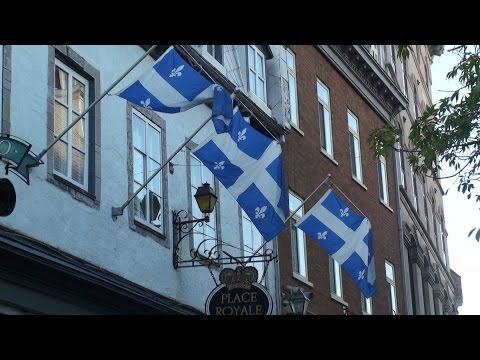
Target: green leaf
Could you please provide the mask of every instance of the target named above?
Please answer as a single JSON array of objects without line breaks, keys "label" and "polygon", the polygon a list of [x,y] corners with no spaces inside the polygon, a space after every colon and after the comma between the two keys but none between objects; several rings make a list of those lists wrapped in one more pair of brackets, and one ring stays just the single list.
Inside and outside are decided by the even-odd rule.
[{"label": "green leaf", "polygon": [[467,237],[470,237],[472,234],[477,228],[474,228],[470,230]]},{"label": "green leaf", "polygon": [[480,243],[480,228],[479,228],[475,236],[475,237],[478,243],[479,241]]}]

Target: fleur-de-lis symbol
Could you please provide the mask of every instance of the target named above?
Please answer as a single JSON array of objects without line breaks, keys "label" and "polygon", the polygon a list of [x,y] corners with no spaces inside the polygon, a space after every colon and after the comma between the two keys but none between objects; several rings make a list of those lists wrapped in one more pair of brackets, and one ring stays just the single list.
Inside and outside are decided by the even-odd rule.
[{"label": "fleur-de-lis symbol", "polygon": [[363,269],[363,270],[359,272],[358,277],[357,281],[358,280],[363,280],[365,276],[365,269]]},{"label": "fleur-de-lis symbol", "polygon": [[178,77],[182,76],[182,72],[181,71],[184,67],[184,65],[181,65],[176,68],[173,68],[170,75],[168,76],[171,77]]},{"label": "fleur-de-lis symbol", "polygon": [[225,161],[221,161],[219,162],[214,162],[215,166],[214,165],[214,170],[222,170],[226,167],[224,165]]},{"label": "fleur-de-lis symbol", "polygon": [[223,89],[223,87],[219,85],[217,85],[216,88],[217,91],[222,91]]},{"label": "fleur-de-lis symbol", "polygon": [[255,217],[256,219],[261,218],[261,219],[265,218],[265,212],[267,208],[267,206],[263,206],[260,208],[261,207],[256,207],[255,210]]},{"label": "fleur-de-lis symbol", "polygon": [[323,231],[325,232],[318,232],[317,236],[319,240],[324,240],[326,239],[327,231]]},{"label": "fleur-de-lis symbol", "polygon": [[340,209],[341,218],[342,217],[348,217],[349,215],[348,210],[349,212],[349,208],[347,207],[344,209]]},{"label": "fleur-de-lis symbol", "polygon": [[150,105],[150,98],[147,98],[145,101],[141,100],[140,102],[141,106],[147,109],[153,110],[152,109],[152,107]]},{"label": "fleur-de-lis symbol", "polygon": [[238,142],[243,141],[241,140],[246,140],[246,134],[247,128],[242,129],[244,130],[238,132]]}]

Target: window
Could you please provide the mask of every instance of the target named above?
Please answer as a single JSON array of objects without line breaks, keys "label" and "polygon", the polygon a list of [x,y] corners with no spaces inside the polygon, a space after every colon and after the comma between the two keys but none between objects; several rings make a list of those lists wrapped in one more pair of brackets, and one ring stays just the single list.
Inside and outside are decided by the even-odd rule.
[{"label": "window", "polygon": [[[307,265],[307,259],[306,238],[304,232],[296,227],[297,221],[304,215],[303,204],[300,208],[291,219],[291,228],[292,250],[292,254],[293,272],[301,276],[306,279],[308,278]],[[297,209],[301,205],[303,200],[298,197],[289,191],[289,209],[291,213]]]},{"label": "window", "polygon": [[[263,239],[261,235],[257,229],[243,209],[242,210],[242,222],[243,244],[243,248],[244,256],[248,256],[253,254],[254,252],[258,250],[263,243]],[[258,279],[259,283],[264,272],[265,268],[264,264],[260,262],[256,262],[251,264],[253,266],[257,269],[258,273]],[[261,255],[263,252],[262,250],[257,253],[257,255]],[[261,283],[264,283],[265,278]]]},{"label": "window", "polygon": [[[88,190],[88,154],[89,114],[86,114],[76,125],[55,144],[53,150],[53,162],[54,174],[66,179],[82,189]],[[82,76],[68,67],[55,58],[54,83],[54,139],[65,129],[89,106],[88,99],[89,82]]]},{"label": "window", "polygon": [[406,59],[403,59],[401,63],[402,67],[403,85],[403,92],[404,94],[407,98],[408,100],[408,77],[407,68]]},{"label": "window", "polygon": [[383,55],[382,57],[383,46],[381,45],[370,45],[370,53],[375,60],[383,67]]},{"label": "window", "polygon": [[435,239],[434,240],[438,251],[439,250],[440,250],[439,240],[438,233],[438,226],[436,213],[435,208],[436,210],[435,201],[433,198],[432,205],[432,220]]},{"label": "window", "polygon": [[[138,111],[132,108],[132,132],[133,136],[132,140],[133,154],[133,192],[137,191],[147,180],[153,173],[159,169],[162,163],[162,129]],[[135,220],[165,235],[164,220],[164,202],[162,176],[162,172],[159,172],[138,194],[134,200],[134,216]]]},{"label": "window", "polygon": [[295,55],[290,49],[286,49],[286,59],[288,78],[289,93],[290,107],[290,122],[299,128],[298,109],[297,95],[296,72]]},{"label": "window", "polygon": [[395,279],[394,266],[387,261],[385,261],[385,267],[387,282],[388,289],[390,301],[389,300],[391,314],[394,315],[398,314],[398,312],[396,296]]},{"label": "window", "polygon": [[255,95],[264,102],[266,102],[266,92],[265,69],[265,58],[262,52],[255,47],[249,44],[248,49],[248,58],[249,78],[248,76],[249,91]]},{"label": "window", "polygon": [[427,62],[426,62],[427,60],[425,59],[424,67],[425,75],[425,80],[428,88],[429,83],[430,83],[429,79],[429,75],[428,71]]},{"label": "window", "polygon": [[404,147],[403,141],[403,137],[401,134],[399,143],[398,141],[399,151],[395,153],[397,154],[400,165],[400,185],[404,187],[405,188],[406,187],[405,178],[405,165],[403,149]]},{"label": "window", "polygon": [[365,315],[372,315],[373,313],[372,297],[366,299],[362,292],[361,294],[362,312]]},{"label": "window", "polygon": [[330,283],[330,290],[332,295],[341,299],[343,299],[342,277],[342,273],[340,264],[335,260],[331,257],[329,256]]},{"label": "window", "polygon": [[[200,187],[205,182],[209,183],[212,188],[215,189],[215,180],[212,173],[201,163],[202,162],[191,153],[190,160],[190,170],[191,180],[190,187],[192,216],[196,219],[200,219],[204,217],[197,205],[197,203],[194,197],[198,187]],[[210,222],[204,222],[202,227],[198,227],[193,236],[193,243],[195,249],[201,244],[199,249],[201,254],[205,251],[208,251],[217,244],[217,229],[216,225],[217,219],[216,210],[210,214]],[[215,209],[218,209],[219,205],[218,200]]]},{"label": "window", "polygon": [[427,201],[427,197],[426,184],[425,180],[423,180],[421,190],[422,188],[422,194],[424,205],[424,209],[425,221],[427,228],[428,233],[430,231],[429,222],[429,217]]},{"label": "window", "polygon": [[207,51],[216,61],[222,65],[223,65],[223,45],[207,45]]},{"label": "window", "polygon": [[396,56],[395,45],[390,45],[391,53],[391,62],[394,73],[396,73]]},{"label": "window", "polygon": [[352,173],[355,179],[362,183],[363,182],[362,173],[361,155],[360,146],[360,139],[358,125],[358,120],[352,113],[348,112],[349,139],[350,143],[350,151],[351,159]]},{"label": "window", "polygon": [[385,205],[389,205],[389,198],[388,187],[387,174],[386,161],[385,159],[382,155],[379,159],[378,164],[379,184],[380,194],[380,198]]},{"label": "window", "polygon": [[446,251],[447,253],[446,237],[446,233],[444,223],[445,222],[441,221],[441,230],[440,228],[441,233],[441,237],[442,253],[442,259],[444,264],[447,265],[447,258]]},{"label": "window", "polygon": [[318,106],[319,116],[320,138],[321,148],[329,155],[333,158],[332,128],[331,125],[330,108],[330,104],[329,89],[321,82],[317,79],[317,92]]},{"label": "window", "polygon": [[418,196],[417,185],[416,176],[412,165],[410,165],[411,176],[412,186],[413,196],[413,200],[414,206],[418,214],[419,209],[418,204]]},{"label": "window", "polygon": [[417,89],[415,85],[414,87],[414,113],[415,119],[418,118],[419,114],[418,102]]}]

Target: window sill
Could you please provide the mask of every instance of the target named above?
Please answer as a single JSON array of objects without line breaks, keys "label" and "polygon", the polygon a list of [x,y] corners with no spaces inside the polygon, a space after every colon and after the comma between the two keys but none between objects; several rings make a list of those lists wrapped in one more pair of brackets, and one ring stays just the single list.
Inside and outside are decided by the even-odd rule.
[{"label": "window sill", "polygon": [[63,177],[56,174],[53,174],[53,176],[56,181],[60,182],[65,185],[66,185],[71,188],[92,199],[92,200],[96,200],[95,196],[84,189],[78,186]]},{"label": "window sill", "polygon": [[321,149],[321,153],[325,156],[332,162],[337,166],[338,166],[338,162],[329,154],[322,148]]},{"label": "window sill", "polygon": [[367,191],[368,189],[362,182],[352,175],[352,179],[365,190]]},{"label": "window sill", "polygon": [[157,228],[149,224],[148,224],[144,221],[137,218],[135,218],[134,221],[135,226],[141,227],[141,228],[154,234],[160,238],[164,239],[165,241],[165,237],[161,231]]},{"label": "window sill", "polygon": [[381,199],[379,199],[379,202],[384,206],[391,212],[394,213],[394,210],[386,203]]},{"label": "window sill", "polygon": [[291,128],[292,128],[298,132],[301,136],[304,136],[305,135],[303,131],[295,124],[291,122],[290,123]]},{"label": "window sill", "polygon": [[347,307],[348,307],[348,303],[343,299],[336,295],[337,294],[330,293],[330,298],[335,301]]},{"label": "window sill", "polygon": [[308,279],[301,275],[295,272],[294,271],[292,275],[294,279],[298,280],[312,288],[314,287],[314,284],[309,281],[308,280]]}]

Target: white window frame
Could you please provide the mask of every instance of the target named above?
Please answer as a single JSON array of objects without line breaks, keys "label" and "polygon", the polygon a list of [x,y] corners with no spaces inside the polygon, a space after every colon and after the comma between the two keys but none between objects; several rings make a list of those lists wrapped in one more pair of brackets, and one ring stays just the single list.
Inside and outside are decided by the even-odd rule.
[{"label": "white window frame", "polygon": [[373,315],[373,304],[372,297],[368,298],[365,297],[363,293],[361,293],[362,312],[363,315]]},{"label": "white window frame", "polygon": [[[317,96],[319,116],[320,136],[320,143],[322,151],[327,155],[333,159],[334,154],[333,151],[333,147],[332,126],[331,121],[330,98],[330,94],[329,89],[324,83],[317,79]],[[324,99],[321,95],[320,88],[326,91],[327,95],[327,99]],[[324,111],[321,114],[320,110]],[[323,135],[324,139],[321,139]]]},{"label": "white window frame", "polygon": [[[214,190],[216,188],[215,183],[216,181],[214,176],[206,166],[190,151],[190,186],[191,196],[190,200],[191,204],[192,214],[191,214],[194,219],[198,219],[203,217],[203,215],[198,208],[198,206],[194,196],[198,187],[203,185],[202,184],[207,181]],[[193,242],[192,244],[195,249],[203,242],[203,244],[199,250],[201,255],[213,247],[217,245],[218,240],[217,213],[219,204],[218,199],[215,208],[215,209],[209,216],[210,222],[203,222],[203,226],[198,228],[193,235]],[[201,179],[200,184],[194,184],[192,180],[192,159],[198,162],[200,167],[200,173]],[[213,238],[204,242],[203,241],[211,237],[204,232],[206,228],[211,229],[211,231]],[[193,215],[197,210],[200,217]],[[213,242],[212,246],[208,245]]]},{"label": "white window frame", "polygon": [[[217,45],[205,45],[207,54],[214,60],[219,64],[222,66],[224,66],[225,57],[224,50],[224,45],[220,45],[216,44]],[[219,47],[221,50],[221,60],[217,59],[216,55],[216,51]],[[212,52],[209,51],[211,48]]]},{"label": "white window frame", "polygon": [[330,284],[330,288],[331,296],[335,298],[343,300],[343,293],[342,272],[341,265],[329,255],[329,262]]},{"label": "white window frame", "polygon": [[[85,128],[84,126],[84,140],[85,142],[83,151],[73,145],[73,128],[68,131],[57,143],[67,143],[67,175],[55,170],[55,162],[53,165],[53,173],[80,188],[88,192],[89,180],[89,119],[89,113],[84,115]],[[54,104],[58,102],[58,103],[67,108],[67,127],[76,119],[79,114],[74,114],[72,99],[72,91],[73,77],[82,82],[85,86],[84,103],[84,109],[88,108],[89,104],[89,90],[90,82],[84,77],[56,58],[55,59],[54,73],[57,67],[68,74],[67,105],[58,100],[54,97]],[[72,149],[74,148],[84,154],[84,184],[78,182],[72,178]],[[57,135],[53,129],[54,138],[56,139],[58,134]],[[54,129],[55,127],[55,109],[54,111]],[[55,93],[55,87],[53,90]]]},{"label": "white window frame", "polygon": [[[299,128],[298,100],[298,96],[296,74],[296,62],[295,53],[290,49],[286,47],[286,55],[287,73],[289,90],[290,110],[290,122],[295,126],[293,127]],[[287,60],[289,55],[293,58],[293,67],[290,66]]]},{"label": "white window frame", "polygon": [[380,156],[379,160],[378,161],[379,183],[379,188],[380,192],[379,193],[381,201],[386,205],[389,205],[389,201],[388,180],[387,167],[386,160],[384,156]]},{"label": "white window frame", "polygon": [[[266,77],[266,61],[265,56],[256,46],[252,45],[248,45],[247,48],[248,70],[248,85],[249,93],[265,104],[267,104]],[[258,94],[258,88],[259,78],[263,83],[263,93],[265,98],[263,100]],[[258,55],[262,60],[261,62],[263,77],[259,74],[257,67],[257,63],[256,61]],[[255,89],[252,89],[252,85],[250,79],[250,74],[252,73],[255,79]],[[250,56],[250,49],[253,49],[254,57],[253,62]]]},{"label": "white window frame", "polygon": [[[385,268],[387,284],[388,284],[389,288],[390,297],[389,301],[392,311],[392,315],[394,315],[398,314],[398,304],[396,295],[395,278],[395,266],[386,260],[385,261]],[[387,268],[387,267],[391,267],[392,277],[389,277],[389,272]]]},{"label": "white window frame", "polygon": [[[159,132],[159,148],[160,157],[158,167],[160,167],[163,161],[162,144],[162,135],[163,130],[157,125],[140,112],[132,107],[132,159],[134,165],[136,151],[142,153],[144,161],[146,158],[146,163],[143,164],[144,171],[142,184],[135,180],[135,173],[132,177],[133,185],[133,191],[136,191],[135,183],[139,186],[143,185],[146,181],[157,169],[150,169],[150,155],[148,151],[148,127],[150,126],[155,130]],[[163,185],[163,174],[161,170],[142,190],[139,195],[144,191],[146,191],[145,200],[146,198],[146,220],[136,215],[134,209],[134,220],[139,223],[160,234],[165,235],[165,218],[164,214],[165,208],[165,201]],[[145,123],[145,132],[144,136],[145,142],[145,148],[143,152],[135,146],[133,135],[135,116],[136,116]],[[156,226],[151,222],[150,215],[151,208],[150,199],[150,191],[159,197],[160,206],[160,210],[157,218],[160,222],[160,226]],[[159,176],[160,190],[158,195],[156,190],[154,193],[152,190],[153,181]],[[132,165],[133,172],[136,166]]]},{"label": "white window frame", "polygon": [[[292,235],[292,267],[294,275],[308,282],[308,270],[306,238],[305,233],[301,230],[295,225],[300,219],[304,214],[304,208],[302,204],[302,207],[292,216],[291,221],[291,234],[295,233],[295,239]],[[294,192],[289,191],[289,212],[290,214],[304,201],[300,197],[293,193]],[[292,201],[293,199],[299,202]]]},{"label": "white window frame", "polygon": [[[359,122],[357,117],[349,110],[347,112],[347,118],[349,133],[352,137],[352,138],[349,137],[350,153],[351,159],[351,163],[355,159],[354,163],[352,163],[352,175],[354,179],[363,184],[362,164],[361,151],[361,146],[359,130]],[[350,126],[350,119],[354,120],[356,125],[356,129]],[[353,145],[352,143],[352,139],[353,137]]]},{"label": "white window frame", "polygon": [[413,198],[414,206],[418,214],[419,211],[418,196],[417,183],[413,167],[414,166],[410,165],[411,177],[411,181]]},{"label": "white window frame", "polygon": [[[265,241],[256,227],[243,209],[240,208],[241,210],[242,237],[243,241],[242,249],[243,253],[243,256],[249,256],[256,252]],[[261,277],[264,275],[265,267],[263,262],[256,262],[252,263],[247,263],[246,265],[254,266],[258,272],[258,279],[259,283],[265,284],[266,275],[264,278],[261,283],[260,281]],[[262,249],[255,254],[257,255],[262,255],[265,251]],[[251,239],[252,241],[247,242],[247,239]]]}]

